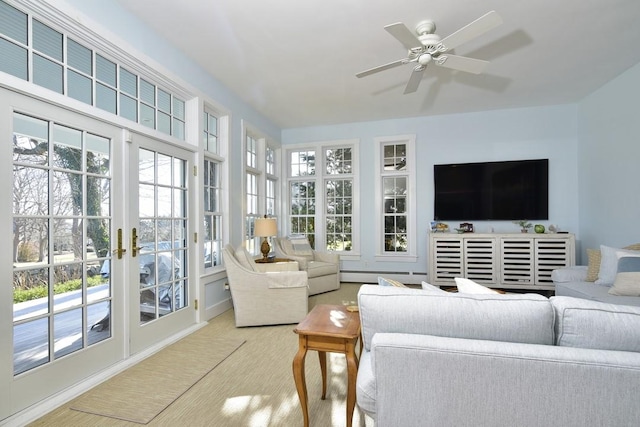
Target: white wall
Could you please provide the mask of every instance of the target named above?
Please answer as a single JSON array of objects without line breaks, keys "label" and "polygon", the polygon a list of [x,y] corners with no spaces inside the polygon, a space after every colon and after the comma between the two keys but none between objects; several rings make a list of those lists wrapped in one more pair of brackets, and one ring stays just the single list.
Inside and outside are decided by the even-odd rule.
[{"label": "white wall", "polygon": [[[578,233],[577,110],[576,104],[546,107],[492,111],[488,112],[345,124],[341,125],[290,129],[283,130],[282,141],[284,149],[289,144],[350,138],[359,138],[361,142],[360,165],[374,165],[374,137],[408,134],[416,134],[418,218],[418,260],[414,263],[374,262],[374,216],[369,214],[377,207],[373,206],[375,170],[363,167],[360,176],[361,195],[360,199],[362,216],[358,218],[362,232],[362,256],[360,261],[343,261],[343,269],[354,271],[368,270],[425,273],[427,269],[427,232],[429,223],[433,218],[433,164],[444,163],[548,158],[550,170],[549,221],[541,221],[544,225],[554,224],[569,232]],[[519,228],[510,222],[476,222],[474,224],[478,232],[487,231],[491,226],[495,231],[516,232]],[[457,223],[450,223],[451,228],[457,227]]]},{"label": "white wall", "polygon": [[587,97],[579,105],[579,146],[578,150],[579,182],[580,232],[582,239],[581,251],[583,255],[587,248],[596,248],[601,244],[617,247],[640,242],[639,222],[640,218],[640,192],[638,188],[640,181],[640,64],[638,64]]}]

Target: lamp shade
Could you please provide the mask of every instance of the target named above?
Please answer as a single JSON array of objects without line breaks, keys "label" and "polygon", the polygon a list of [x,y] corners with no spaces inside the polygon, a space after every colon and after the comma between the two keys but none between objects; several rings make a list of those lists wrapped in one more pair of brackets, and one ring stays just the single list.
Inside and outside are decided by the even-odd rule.
[{"label": "lamp shade", "polygon": [[255,228],[254,232],[256,237],[268,237],[277,235],[277,223],[275,218],[259,218],[255,220]]}]

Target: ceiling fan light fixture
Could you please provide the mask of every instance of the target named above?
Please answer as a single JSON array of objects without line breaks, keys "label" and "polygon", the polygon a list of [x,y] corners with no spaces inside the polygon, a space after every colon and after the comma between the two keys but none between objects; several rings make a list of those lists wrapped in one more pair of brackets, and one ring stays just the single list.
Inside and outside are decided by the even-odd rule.
[{"label": "ceiling fan light fixture", "polygon": [[432,60],[432,56],[430,54],[426,53],[419,56],[421,57],[418,58],[418,62],[421,66],[425,66]]}]

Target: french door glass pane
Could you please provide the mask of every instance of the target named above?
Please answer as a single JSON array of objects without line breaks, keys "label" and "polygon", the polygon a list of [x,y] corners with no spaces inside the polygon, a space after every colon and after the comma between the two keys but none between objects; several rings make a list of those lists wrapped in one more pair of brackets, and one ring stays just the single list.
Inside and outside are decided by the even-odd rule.
[{"label": "french door glass pane", "polygon": [[109,324],[112,294],[108,268],[110,241],[110,139],[50,121],[13,113],[13,171],[13,249],[14,267],[13,278],[14,300],[14,373],[18,374],[56,358],[65,356],[111,336]]},{"label": "french door glass pane", "polygon": [[139,223],[139,244],[142,248],[138,260],[140,271],[139,293],[140,297],[140,323],[143,324],[186,307],[187,275],[187,252],[186,243],[187,219],[185,161],[168,155],[140,148],[138,152],[139,163],[138,167],[139,185],[138,199]]}]

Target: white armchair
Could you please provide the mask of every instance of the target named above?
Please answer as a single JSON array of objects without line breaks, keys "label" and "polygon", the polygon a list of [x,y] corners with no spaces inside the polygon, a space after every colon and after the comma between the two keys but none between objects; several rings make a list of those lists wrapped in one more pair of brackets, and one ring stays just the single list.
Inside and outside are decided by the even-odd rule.
[{"label": "white armchair", "polygon": [[298,262],[300,270],[307,272],[309,284],[309,294],[313,295],[329,291],[340,289],[340,259],[338,254],[334,253],[317,251],[312,249],[306,237],[299,237],[280,237],[275,239],[275,252],[277,257],[291,259]]},{"label": "white armchair", "polygon": [[[300,271],[282,271],[264,272],[264,267],[257,267],[254,261],[242,247],[235,251],[231,245],[227,245],[223,250],[223,259],[226,270],[233,302],[236,327],[281,324],[291,324],[300,322],[308,313],[308,282],[307,275]],[[297,264],[291,263],[294,268]]]}]

